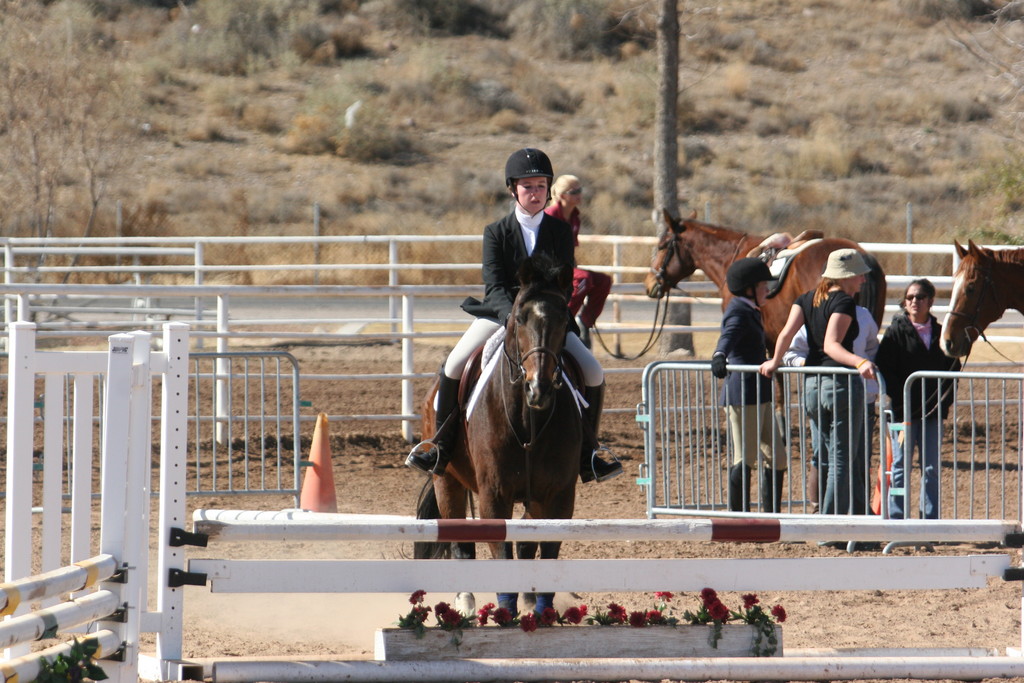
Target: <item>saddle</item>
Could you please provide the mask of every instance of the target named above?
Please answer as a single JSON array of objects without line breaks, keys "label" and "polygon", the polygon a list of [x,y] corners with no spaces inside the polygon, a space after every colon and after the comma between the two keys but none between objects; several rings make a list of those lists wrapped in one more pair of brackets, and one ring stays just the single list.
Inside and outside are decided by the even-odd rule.
[{"label": "saddle", "polygon": [[787,233],[776,233],[768,237],[748,253],[748,257],[758,258],[765,262],[772,274],[776,279],[770,288],[766,298],[772,298],[779,292],[785,280],[790,265],[797,254],[810,245],[824,238],[824,233],[820,230],[805,230],[793,238]]},{"label": "saddle", "polygon": [[[466,408],[482,375],[484,364],[484,351],[487,341],[476,348],[471,355],[463,370],[459,386],[458,403],[462,411],[463,418],[467,417]],[[561,354],[561,359],[563,370],[574,388],[578,392],[582,392],[584,388],[583,373],[576,359],[570,354],[563,350]],[[502,353],[499,348],[495,353]]]}]

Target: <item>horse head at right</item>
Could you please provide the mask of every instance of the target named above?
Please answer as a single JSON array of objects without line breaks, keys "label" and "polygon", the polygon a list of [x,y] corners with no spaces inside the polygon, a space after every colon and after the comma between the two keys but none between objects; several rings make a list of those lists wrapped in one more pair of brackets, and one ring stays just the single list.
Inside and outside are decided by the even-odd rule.
[{"label": "horse head at right", "polygon": [[978,246],[970,239],[966,248],[954,240],[954,247],[961,260],[954,275],[949,310],[942,323],[940,347],[947,356],[963,358],[969,354],[973,344],[991,322],[999,318],[1005,310],[1005,306],[1000,305],[992,272],[995,260],[992,250]]},{"label": "horse head at right", "polygon": [[[666,227],[659,238],[649,269],[644,281],[646,294],[651,298],[660,298],[668,294],[670,289],[695,272],[697,268],[688,249],[683,249],[687,227],[685,219],[676,219],[666,210],[662,210],[662,219]],[[697,216],[694,212],[690,220]]]}]

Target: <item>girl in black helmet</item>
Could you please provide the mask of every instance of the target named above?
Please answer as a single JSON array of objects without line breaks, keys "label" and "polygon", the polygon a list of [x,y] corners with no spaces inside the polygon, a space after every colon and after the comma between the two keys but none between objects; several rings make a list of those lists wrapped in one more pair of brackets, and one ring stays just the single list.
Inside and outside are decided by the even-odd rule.
[{"label": "girl in black helmet", "polygon": [[760,478],[761,512],[781,512],[781,501],[786,464],[782,438],[775,428],[772,413],[772,381],[756,373],[728,372],[726,364],[760,366],[766,359],[767,344],[760,307],[765,303],[770,283],[776,279],[761,259],[748,257],[739,259],[730,265],[726,274],[727,286],[732,296],[725,309],[721,325],[721,334],[711,360],[712,373],[722,380],[721,402],[726,408],[733,451],[730,465],[727,500],[730,511],[750,511],[750,475],[763,464]]},{"label": "girl in black helmet", "polygon": [[[501,327],[511,311],[519,288],[517,275],[520,264],[535,252],[545,252],[561,263],[574,264],[574,245],[571,227],[566,223],[545,214],[543,210],[550,197],[550,183],[553,177],[552,165],[544,151],[524,147],[508,157],[505,168],[506,185],[515,202],[513,211],[502,219],[487,226],[484,231],[482,269],[485,292],[483,301],[467,297],[461,307],[476,318],[443,363],[439,376],[435,437],[413,448],[406,461],[406,466],[441,475],[450,460],[462,420],[458,413],[458,388],[462,372],[471,354]],[[567,335],[566,349],[581,366],[585,384],[586,416],[597,435],[603,405],[604,383],[603,369],[576,334]],[[596,443],[585,444],[581,458],[581,477],[583,481],[605,481],[622,473],[621,463],[602,460],[595,453]]]}]

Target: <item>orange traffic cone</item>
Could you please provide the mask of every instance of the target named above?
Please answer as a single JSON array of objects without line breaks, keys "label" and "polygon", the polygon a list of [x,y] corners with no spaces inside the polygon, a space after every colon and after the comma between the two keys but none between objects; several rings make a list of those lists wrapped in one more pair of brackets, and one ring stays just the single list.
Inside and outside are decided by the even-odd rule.
[{"label": "orange traffic cone", "polygon": [[319,413],[317,420],[312,441],[309,462],[307,466],[300,497],[300,507],[304,510],[334,513],[338,512],[336,488],[334,484],[326,413]]}]

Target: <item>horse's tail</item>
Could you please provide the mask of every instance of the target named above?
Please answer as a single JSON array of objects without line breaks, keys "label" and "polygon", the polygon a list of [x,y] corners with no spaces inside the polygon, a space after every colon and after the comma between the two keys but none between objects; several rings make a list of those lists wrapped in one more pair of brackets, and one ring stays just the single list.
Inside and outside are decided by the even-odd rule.
[{"label": "horse's tail", "polygon": [[881,326],[883,318],[887,293],[886,276],[878,261],[871,253],[861,252],[863,258],[870,270],[860,291],[856,302],[871,312],[877,324]]},{"label": "horse's tail", "polygon": [[[433,477],[429,477],[419,495],[416,511],[416,519],[440,519],[440,512],[435,490],[433,484]],[[451,550],[450,543],[428,542],[414,542],[414,559],[444,559],[451,557]]]}]

